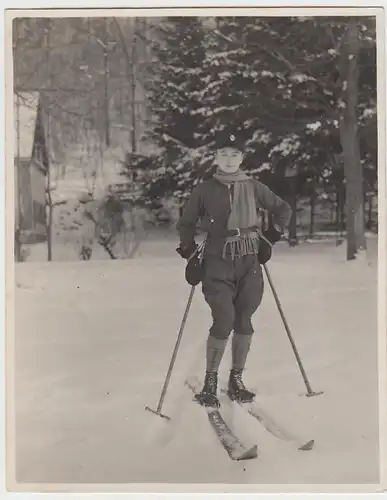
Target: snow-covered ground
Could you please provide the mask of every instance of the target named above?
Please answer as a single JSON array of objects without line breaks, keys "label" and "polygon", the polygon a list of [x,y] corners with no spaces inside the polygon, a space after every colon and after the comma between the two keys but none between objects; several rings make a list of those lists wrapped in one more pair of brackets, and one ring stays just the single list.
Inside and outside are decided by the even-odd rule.
[{"label": "snow-covered ground", "polygon": [[[268,284],[262,305],[254,318],[256,332],[245,375],[245,382],[259,392],[258,401],[287,430],[305,439],[315,438],[314,451],[300,453],[293,445],[275,438],[241,410],[225,403],[223,410],[228,422],[243,440],[260,448],[256,460],[234,462],[229,459],[209,425],[204,410],[192,401],[192,394],[183,385],[184,378],[190,375],[204,376],[204,348],[210,322],[210,313],[198,287],[196,292],[163,410],[173,420],[168,423],[144,409],[146,405],[156,408],[189,293],[189,287],[184,280],[184,263],[174,251],[176,242],[151,243],[133,260],[46,263],[33,261],[16,266],[15,362],[16,460],[17,481],[32,483],[217,483],[230,484],[358,484],[379,483],[377,329],[377,258],[376,240],[369,240],[368,262],[345,262],[345,248],[329,242],[300,245],[294,249],[279,243],[269,268],[313,389],[325,391],[322,396],[305,398],[305,388]],[[225,384],[230,356],[228,351],[222,366],[222,379]]]}]

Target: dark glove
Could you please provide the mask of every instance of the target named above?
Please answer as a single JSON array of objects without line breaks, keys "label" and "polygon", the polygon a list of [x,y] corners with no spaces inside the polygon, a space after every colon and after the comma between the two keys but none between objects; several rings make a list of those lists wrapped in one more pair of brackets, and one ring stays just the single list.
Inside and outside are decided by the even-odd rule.
[{"label": "dark glove", "polygon": [[262,265],[269,261],[271,259],[272,253],[272,245],[270,244],[261,237],[260,237],[259,241],[258,258],[259,263]]},{"label": "dark glove", "polygon": [[271,217],[270,215],[269,220],[268,228],[262,233],[262,237],[260,237],[258,256],[258,261],[259,259],[260,264],[264,264],[270,260],[272,256],[272,246],[281,239],[282,233],[275,228]]},{"label": "dark glove", "polygon": [[185,278],[188,283],[192,286],[196,286],[202,281],[203,275],[203,266],[198,256],[196,256],[189,260],[186,266],[185,273]]},{"label": "dark glove", "polygon": [[203,275],[203,271],[202,264],[197,254],[193,256],[193,254],[197,251],[198,247],[197,243],[193,243],[193,244],[185,246],[181,244],[179,246],[176,250],[182,258],[188,260],[185,271],[185,279],[191,286],[195,286],[199,284],[202,280]]},{"label": "dark glove", "polygon": [[176,248],[177,253],[183,258],[188,260],[195,252],[199,246],[195,243],[192,244],[187,246],[180,244],[178,248]]},{"label": "dark glove", "polygon": [[273,245],[277,242],[280,241],[282,234],[282,232],[281,232],[275,228],[272,218],[270,215],[269,219],[268,228],[262,233],[265,238]]}]

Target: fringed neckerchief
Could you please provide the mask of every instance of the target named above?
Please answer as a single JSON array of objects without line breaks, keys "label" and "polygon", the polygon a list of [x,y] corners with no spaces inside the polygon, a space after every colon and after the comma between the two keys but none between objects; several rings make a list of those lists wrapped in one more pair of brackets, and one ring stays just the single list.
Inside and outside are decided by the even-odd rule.
[{"label": "fringed neckerchief", "polygon": [[[241,229],[245,229],[253,227],[259,227],[260,219],[257,213],[254,191],[254,187],[248,176],[240,170],[232,174],[228,174],[224,173],[218,169],[214,176],[219,182],[227,185],[230,195],[231,212],[229,217],[227,226],[228,230]],[[226,258],[227,249],[230,248],[231,259],[235,259],[236,256],[240,257],[246,255],[257,254],[259,249],[259,233],[253,231],[249,234],[227,237],[225,243],[223,250],[223,258]],[[233,198],[231,195],[231,189],[234,193]]]}]

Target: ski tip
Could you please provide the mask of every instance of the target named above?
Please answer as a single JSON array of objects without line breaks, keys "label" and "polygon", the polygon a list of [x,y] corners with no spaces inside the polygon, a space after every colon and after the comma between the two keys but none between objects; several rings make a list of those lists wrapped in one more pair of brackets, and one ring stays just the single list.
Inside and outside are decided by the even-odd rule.
[{"label": "ski tip", "polygon": [[299,449],[301,451],[308,451],[312,450],[312,449],[314,445],[314,440],[311,440],[309,441],[297,449]]},{"label": "ski tip", "polygon": [[255,445],[249,449],[237,458],[238,461],[245,460],[253,459],[257,458],[258,454],[258,449],[257,445]]}]

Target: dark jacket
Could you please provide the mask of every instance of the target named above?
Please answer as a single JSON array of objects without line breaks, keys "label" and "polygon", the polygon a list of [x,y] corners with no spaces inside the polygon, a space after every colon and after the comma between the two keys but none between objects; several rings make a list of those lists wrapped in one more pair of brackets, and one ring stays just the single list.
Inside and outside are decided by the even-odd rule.
[{"label": "dark jacket", "polygon": [[[198,222],[200,221],[200,228],[208,234],[206,248],[206,254],[212,254],[221,255],[226,236],[228,219],[231,211],[229,191],[226,185],[213,178],[198,185],[194,188],[177,226],[182,247],[190,247],[194,245]],[[255,179],[251,178],[254,188],[257,210],[265,210],[272,214],[274,224],[278,225],[282,233],[289,222],[291,211],[289,204],[277,196],[265,185]]]}]

